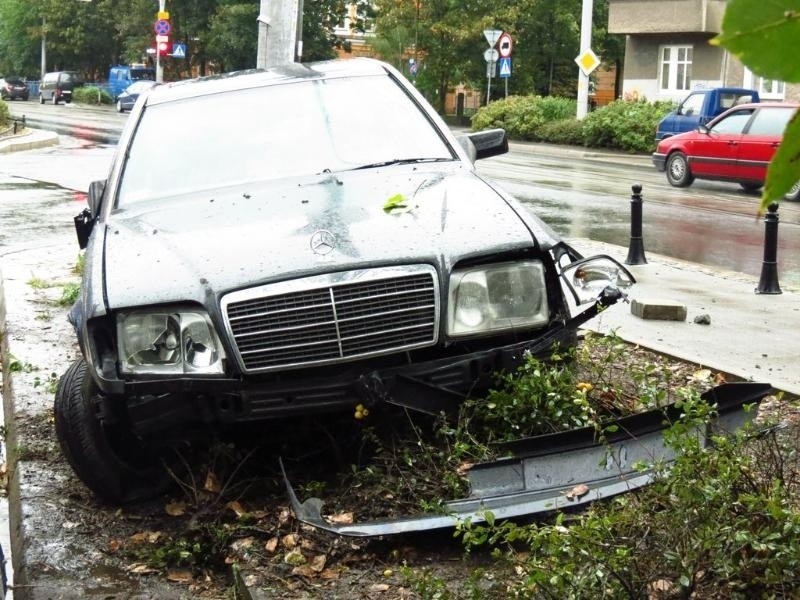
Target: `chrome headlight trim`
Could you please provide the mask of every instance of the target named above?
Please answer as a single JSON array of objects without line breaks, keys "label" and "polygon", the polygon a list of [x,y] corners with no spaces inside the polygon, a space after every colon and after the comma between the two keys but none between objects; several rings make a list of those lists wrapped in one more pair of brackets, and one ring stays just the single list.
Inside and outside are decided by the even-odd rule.
[{"label": "chrome headlight trim", "polygon": [[607,287],[620,290],[626,290],[635,283],[635,278],[624,266],[614,259],[606,255],[597,255],[573,262],[562,269],[561,276],[568,288],[572,293],[577,304],[580,305],[597,301]]}]

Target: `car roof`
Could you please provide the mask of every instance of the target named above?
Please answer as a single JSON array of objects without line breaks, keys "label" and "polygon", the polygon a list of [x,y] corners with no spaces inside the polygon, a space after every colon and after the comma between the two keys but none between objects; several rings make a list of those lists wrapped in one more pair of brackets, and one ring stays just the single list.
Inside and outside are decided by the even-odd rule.
[{"label": "car roof", "polygon": [[303,81],[357,76],[384,75],[388,72],[384,63],[375,59],[361,58],[354,58],[345,60],[333,60],[307,64],[291,63],[266,70],[254,69],[168,83],[155,87],[148,97],[148,104],[158,104],[186,98],[236,90],[247,89]]}]

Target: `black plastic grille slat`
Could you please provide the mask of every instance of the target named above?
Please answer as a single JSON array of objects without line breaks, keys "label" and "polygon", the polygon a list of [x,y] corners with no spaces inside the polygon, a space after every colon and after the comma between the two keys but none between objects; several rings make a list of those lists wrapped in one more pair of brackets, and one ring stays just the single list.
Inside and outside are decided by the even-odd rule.
[{"label": "black plastic grille slat", "polygon": [[236,347],[247,371],[337,361],[383,353],[393,350],[432,344],[436,338],[436,290],[432,274],[424,273],[346,284],[231,302],[226,308],[228,320]]}]

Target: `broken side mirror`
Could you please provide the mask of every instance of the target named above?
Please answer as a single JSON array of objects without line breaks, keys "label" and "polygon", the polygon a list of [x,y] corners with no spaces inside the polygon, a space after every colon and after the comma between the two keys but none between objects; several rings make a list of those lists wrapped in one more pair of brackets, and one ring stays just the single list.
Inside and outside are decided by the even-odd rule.
[{"label": "broken side mirror", "polygon": [[82,250],[87,246],[90,235],[100,210],[106,182],[102,180],[91,182],[88,192],[87,201],[89,206],[74,218],[74,223],[78,240],[79,246]]},{"label": "broken side mirror", "polygon": [[607,255],[599,255],[575,261],[562,269],[561,275],[574,297],[577,304],[580,305],[592,302],[597,302],[604,306],[612,305],[625,296],[624,291],[635,282],[635,277],[620,263]]}]

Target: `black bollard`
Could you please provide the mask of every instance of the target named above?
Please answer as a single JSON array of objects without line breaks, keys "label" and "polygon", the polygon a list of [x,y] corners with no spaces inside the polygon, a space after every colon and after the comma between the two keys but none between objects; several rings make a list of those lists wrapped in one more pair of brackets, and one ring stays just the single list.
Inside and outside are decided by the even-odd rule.
[{"label": "black bollard", "polygon": [[644,247],[642,237],[642,199],[641,192],[643,187],[639,184],[634,184],[631,188],[633,192],[631,199],[631,234],[628,255],[624,263],[630,265],[639,265],[648,263],[645,257]]},{"label": "black bollard", "polygon": [[778,226],[779,220],[777,212],[778,208],[778,203],[771,203],[768,208],[768,212],[765,216],[765,232],[764,255],[759,283],[754,293],[763,294],[781,294],[782,292],[778,280],[777,261]]}]

